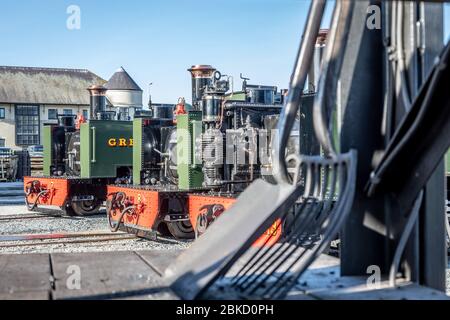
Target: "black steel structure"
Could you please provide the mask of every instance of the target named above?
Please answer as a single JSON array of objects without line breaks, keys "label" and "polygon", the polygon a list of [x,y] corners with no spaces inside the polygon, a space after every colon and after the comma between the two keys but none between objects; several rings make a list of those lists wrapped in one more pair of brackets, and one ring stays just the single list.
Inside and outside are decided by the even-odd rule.
[{"label": "black steel structure", "polygon": [[[288,172],[285,151],[289,134],[300,106],[299,101],[311,63],[313,48],[325,7],[325,1],[312,1],[291,81],[290,91],[279,120],[280,138],[273,155],[276,184],[269,185],[259,179],[247,188],[228,213],[222,217],[165,271],[172,289],[183,298],[283,298],[311,263],[326,249],[326,245],[339,230],[340,244],[340,277],[360,283],[375,266],[381,271],[382,281],[388,277],[387,288],[395,288],[398,280],[411,285],[411,291],[419,288],[445,290],[446,253],[445,248],[445,196],[443,158],[450,145],[450,100],[445,88],[450,81],[450,44],[444,46],[442,4],[418,1],[368,1],[336,1],[313,109],[315,132],[321,146],[321,154],[314,157],[299,156],[296,163],[307,170],[302,179],[301,169],[292,177]],[[291,220],[289,225],[293,242],[266,249],[252,250],[251,243],[275,220],[300,204],[300,228]],[[322,210],[328,206],[320,190],[327,196],[329,171],[323,171],[324,162],[336,168],[342,165],[347,173],[339,175],[340,185],[333,213],[322,221]],[[369,23],[369,16],[379,12],[379,23]],[[233,232],[233,238],[225,242],[221,241],[227,232]],[[311,240],[318,231],[323,241]],[[285,245],[292,254],[283,257]],[[311,188],[316,190],[312,197],[306,196]],[[389,297],[402,298],[394,290]],[[262,201],[247,201],[257,197]]]}]

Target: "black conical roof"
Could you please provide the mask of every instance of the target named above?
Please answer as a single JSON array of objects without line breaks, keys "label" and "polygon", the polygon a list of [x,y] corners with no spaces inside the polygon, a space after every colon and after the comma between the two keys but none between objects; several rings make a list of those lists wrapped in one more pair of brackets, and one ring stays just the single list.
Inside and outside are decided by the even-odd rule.
[{"label": "black conical roof", "polygon": [[129,90],[142,91],[142,90],[131,77],[124,69],[123,67],[120,67],[112,76],[109,80],[105,85],[105,87],[109,90]]}]

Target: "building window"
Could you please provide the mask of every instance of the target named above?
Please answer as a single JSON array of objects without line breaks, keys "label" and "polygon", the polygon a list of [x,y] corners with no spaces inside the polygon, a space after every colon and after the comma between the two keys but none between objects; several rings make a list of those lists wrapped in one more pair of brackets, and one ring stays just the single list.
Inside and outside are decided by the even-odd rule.
[{"label": "building window", "polygon": [[66,115],[72,115],[72,109],[63,109],[63,114]]},{"label": "building window", "polygon": [[48,109],[48,120],[53,120],[57,119],[57,109]]},{"label": "building window", "polygon": [[39,131],[39,106],[27,105],[17,105],[15,108],[16,134],[16,144],[22,146],[36,145],[40,144]]},{"label": "building window", "polygon": [[5,147],[5,139],[4,138],[0,138],[0,147]]},{"label": "building window", "polygon": [[0,108],[0,119],[5,119],[5,108]]},{"label": "building window", "polygon": [[88,110],[84,109],[82,112],[83,117],[87,120],[89,116],[89,114]]}]

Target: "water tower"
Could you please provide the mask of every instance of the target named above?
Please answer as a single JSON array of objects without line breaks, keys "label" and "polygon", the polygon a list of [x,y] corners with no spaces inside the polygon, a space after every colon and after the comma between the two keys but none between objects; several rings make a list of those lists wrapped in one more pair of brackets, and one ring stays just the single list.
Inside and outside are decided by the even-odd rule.
[{"label": "water tower", "polygon": [[106,90],[106,96],[110,105],[115,109],[120,120],[128,120],[133,118],[136,109],[142,109],[143,106],[142,101],[142,95],[143,91],[125,70],[123,67],[120,67],[112,76],[105,85]]}]

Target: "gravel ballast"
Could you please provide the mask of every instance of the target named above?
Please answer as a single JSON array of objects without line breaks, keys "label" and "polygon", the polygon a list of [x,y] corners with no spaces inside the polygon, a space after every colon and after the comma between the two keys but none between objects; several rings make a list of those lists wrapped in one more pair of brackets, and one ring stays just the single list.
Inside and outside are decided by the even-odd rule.
[{"label": "gravel ballast", "polygon": [[[170,238],[165,238],[161,237],[158,241],[136,238],[97,242],[71,243],[62,243],[66,239],[41,240],[39,245],[23,246],[30,241],[14,241],[2,242],[3,246],[7,243],[8,247],[0,247],[0,254],[45,253],[99,252],[106,251],[127,251],[150,250],[176,250],[188,248],[191,241],[180,241]],[[5,221],[5,220],[0,221],[0,235],[35,234],[45,234],[100,231],[105,232],[109,231],[108,223],[105,213],[89,217],[45,217],[33,219],[17,219]],[[24,206],[16,206],[10,207],[4,206],[0,208],[0,217],[6,215],[11,215],[30,214]],[[8,246],[12,244],[19,245],[15,247]],[[67,241],[77,241],[74,239],[68,239]],[[51,242],[59,242],[54,244]]]}]

